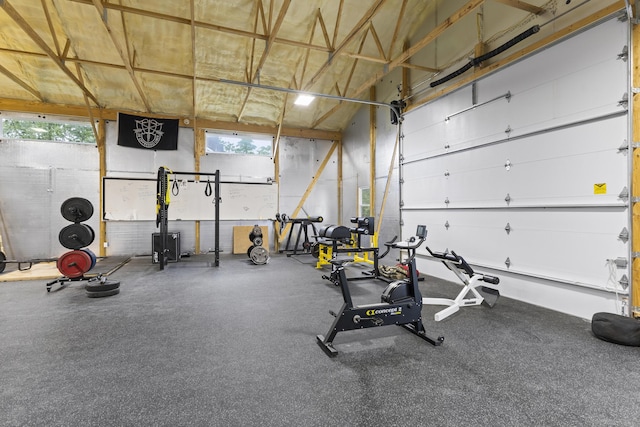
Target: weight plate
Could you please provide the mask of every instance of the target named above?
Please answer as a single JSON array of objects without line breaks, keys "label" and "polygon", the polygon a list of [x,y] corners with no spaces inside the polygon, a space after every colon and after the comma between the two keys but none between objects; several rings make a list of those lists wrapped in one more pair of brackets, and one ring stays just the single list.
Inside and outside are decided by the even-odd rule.
[{"label": "weight plate", "polygon": [[86,199],[78,197],[74,197],[68,199],[61,204],[61,213],[63,217],[69,221],[76,223],[86,221],[92,217],[94,211],[92,203]]},{"label": "weight plate", "polygon": [[57,267],[61,274],[69,278],[78,278],[83,276],[91,267],[91,258],[85,251],[75,250],[63,254],[57,261]]},{"label": "weight plate", "polygon": [[92,292],[86,292],[86,295],[90,298],[95,298],[111,296],[119,294],[120,290],[119,288],[118,288],[106,291]]},{"label": "weight plate", "polygon": [[119,281],[110,281],[108,280],[103,283],[102,281],[90,282],[85,285],[85,289],[88,293],[91,292],[103,292],[112,290],[117,289],[121,286]]},{"label": "weight plate", "polygon": [[262,237],[256,236],[252,241],[255,246],[261,246],[263,244],[263,240]]},{"label": "weight plate", "polygon": [[255,245],[251,245],[248,249],[247,252],[247,256],[250,257],[251,257],[251,254],[252,250],[256,247]]},{"label": "weight plate", "polygon": [[0,251],[0,273],[1,273],[5,270],[6,264],[5,262],[6,258],[5,254],[4,253]]},{"label": "weight plate", "polygon": [[97,260],[97,256],[89,249],[87,248],[81,249],[89,255],[91,259],[91,265],[90,269],[92,269],[95,267]]},{"label": "weight plate", "polygon": [[311,244],[311,247],[310,252],[313,257],[317,259],[318,257],[319,259],[320,251],[320,244],[316,242],[315,242]]},{"label": "weight plate", "polygon": [[269,253],[264,247],[260,246],[255,246],[250,252],[249,256],[254,264],[259,265],[266,264],[269,259]]},{"label": "weight plate", "polygon": [[59,241],[65,248],[75,250],[88,246],[95,240],[95,233],[91,227],[85,224],[75,223],[67,226],[62,229],[59,234]]}]

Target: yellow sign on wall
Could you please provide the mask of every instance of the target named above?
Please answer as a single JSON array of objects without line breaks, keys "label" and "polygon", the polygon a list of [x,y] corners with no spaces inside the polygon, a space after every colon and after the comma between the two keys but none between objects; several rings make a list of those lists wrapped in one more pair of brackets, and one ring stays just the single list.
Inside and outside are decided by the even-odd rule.
[{"label": "yellow sign on wall", "polygon": [[594,185],[594,194],[606,194],[606,183],[597,183],[595,184]]}]

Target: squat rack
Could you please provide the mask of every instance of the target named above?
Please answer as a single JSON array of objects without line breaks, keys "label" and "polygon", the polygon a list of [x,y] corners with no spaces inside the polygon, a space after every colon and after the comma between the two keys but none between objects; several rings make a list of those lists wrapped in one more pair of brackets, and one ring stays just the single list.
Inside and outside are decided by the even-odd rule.
[{"label": "squat rack", "polygon": [[[156,221],[156,227],[160,226],[160,251],[159,262],[160,270],[163,270],[166,263],[165,255],[167,250],[166,245],[168,234],[168,210],[170,202],[169,189],[169,175],[181,175],[214,177],[214,187],[213,191],[215,211],[214,239],[215,253],[214,267],[219,267],[219,256],[220,250],[219,246],[220,202],[220,171],[216,170],[214,173],[194,172],[184,172],[174,171],[162,166],[158,169],[157,182]],[[205,191],[205,195],[211,195],[209,185]],[[208,188],[209,194],[206,193]]]}]

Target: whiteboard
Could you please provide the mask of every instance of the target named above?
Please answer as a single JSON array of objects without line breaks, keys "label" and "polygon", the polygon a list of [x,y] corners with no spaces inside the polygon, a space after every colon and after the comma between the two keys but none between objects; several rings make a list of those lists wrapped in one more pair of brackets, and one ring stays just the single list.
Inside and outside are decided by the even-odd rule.
[{"label": "whiteboard", "polygon": [[[146,179],[110,178],[106,176],[103,180],[103,219],[115,221],[143,221],[156,219],[156,179]],[[248,183],[224,183],[220,183],[220,220],[261,220],[274,218],[277,211],[277,184]],[[205,196],[206,181],[195,182],[183,180],[178,187],[178,192],[170,191],[170,199],[168,213],[168,220],[215,220],[214,185],[211,181],[212,196]],[[169,188],[171,191],[173,182],[169,182]]]}]

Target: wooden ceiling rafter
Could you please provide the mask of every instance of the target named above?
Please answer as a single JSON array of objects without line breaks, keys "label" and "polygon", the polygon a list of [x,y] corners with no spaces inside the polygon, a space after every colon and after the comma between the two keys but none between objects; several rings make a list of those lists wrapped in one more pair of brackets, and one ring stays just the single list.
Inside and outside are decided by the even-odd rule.
[{"label": "wooden ceiling rafter", "polygon": [[393,52],[393,47],[395,46],[401,26],[402,21],[404,17],[408,0],[403,0],[401,7],[399,11],[398,16],[391,41],[388,50],[388,54],[384,57],[387,59],[392,58]]},{"label": "wooden ceiling rafter", "polygon": [[105,28],[111,39],[113,44],[121,58],[130,77],[136,89],[141,100],[142,100],[147,112],[151,112],[152,110],[144,92],[137,78],[129,57],[122,47],[116,35],[108,21],[108,10],[104,8],[101,0],[93,0],[93,3]]},{"label": "wooden ceiling rafter", "polygon": [[7,14],[31,39],[38,47],[44,51],[47,55],[82,91],[98,106],[99,104],[97,99],[72,72],[48,45],[7,0],[3,0],[0,4],[0,6]]},{"label": "wooden ceiling rafter", "polygon": [[369,33],[371,33],[381,58],[385,60],[385,63],[388,59],[388,57],[387,57],[381,42],[378,36],[372,21],[369,21]]},{"label": "wooden ceiling rafter", "polygon": [[[248,67],[245,67],[245,78],[247,82],[252,82],[255,53],[256,40],[254,37],[251,42],[251,49],[248,58]],[[258,21],[261,15],[262,19],[263,30],[268,33],[267,23],[266,25],[262,0],[257,0],[256,6],[256,10],[253,29],[256,33],[258,25]],[[236,123],[240,121],[245,109],[252,91],[252,87],[248,87],[246,91],[245,96],[236,119]]]},{"label": "wooden ceiling rafter", "polygon": [[37,99],[42,102],[44,102],[43,98],[39,91],[32,87],[10,71],[6,68],[0,64],[0,73],[4,75],[27,91]]},{"label": "wooden ceiling rafter", "polygon": [[[339,96],[344,97],[348,91],[357,65],[359,60],[355,58],[351,66],[350,71],[346,80],[344,90],[340,91],[338,86],[338,82],[336,82],[336,88],[338,88],[338,92]],[[367,37],[369,30],[369,28],[363,35],[358,48],[358,54],[362,51],[366,42]],[[311,127],[311,128],[315,128],[322,121],[324,116],[321,116],[319,119],[315,120]],[[341,102],[338,104],[340,105],[343,103]]]},{"label": "wooden ceiling rafter", "polygon": [[[99,134],[94,117],[90,102],[86,94],[83,94],[85,105],[87,109],[90,121],[96,142],[100,140]],[[82,73],[82,69],[80,63],[75,63],[76,71],[78,75],[78,79],[84,84]]]},{"label": "wooden ceiling rafter", "polygon": [[[461,19],[474,10],[484,2],[484,0],[469,0],[469,1],[437,26],[414,45],[405,50],[393,60],[383,70],[376,73],[352,93],[348,94],[351,98],[356,98],[366,91],[379,80],[396,68],[400,66],[423,48],[431,43],[445,31]],[[342,103],[339,103],[324,114],[314,125],[314,127],[321,123],[341,108]]]},{"label": "wooden ceiling rafter", "polygon": [[191,24],[190,28],[191,32],[191,46],[192,68],[193,77],[192,80],[192,114],[194,122],[194,130],[197,134],[196,120],[197,116],[197,69],[196,44],[196,28],[194,24],[195,20],[195,4],[194,0],[190,0],[190,12]]},{"label": "wooden ceiling rafter", "polygon": [[367,24],[372,17],[377,13],[387,0],[377,0],[367,11],[360,20],[354,26],[347,36],[343,40],[331,53],[329,58],[318,70],[305,86],[305,90],[309,90],[330,67],[333,63],[333,57],[339,54],[356,38],[359,33],[368,27]]},{"label": "wooden ceiling rafter", "polygon": [[[131,66],[135,65],[136,58],[136,54],[135,49],[132,55],[131,49],[131,45],[129,41],[128,31],[124,13],[120,13],[119,16],[120,16],[121,24],[123,29],[124,45],[126,49],[126,57],[128,62]],[[118,0],[120,4],[123,0]]]},{"label": "wooden ceiling rafter", "polygon": [[338,9],[336,16],[336,22],[334,28],[334,32],[332,42],[331,44],[332,48],[336,45],[339,28],[342,16],[344,3],[344,0],[340,0],[339,6]]},{"label": "wooden ceiling rafter", "polygon": [[67,60],[68,54],[69,51],[71,46],[71,42],[70,39],[67,38],[65,45],[61,54],[61,59],[63,62]]},{"label": "wooden ceiling rafter", "polygon": [[[292,0],[284,0],[277,17],[276,21],[270,29],[270,33],[266,42],[265,48],[253,77],[252,82],[255,81],[256,77],[259,76],[261,70],[264,65],[272,47],[277,34],[283,22],[289,6]],[[272,1],[271,7],[273,3]]]},{"label": "wooden ceiling rafter", "polygon": [[437,73],[441,71],[441,70],[437,68],[427,67],[409,63],[405,62],[400,65],[400,66],[404,68],[420,70],[429,73]]},{"label": "wooden ceiling rafter", "polygon": [[[315,50],[329,53],[333,56],[338,55],[343,55],[354,57],[355,54],[334,50],[332,47],[336,45],[338,34],[338,30],[340,26],[344,0],[340,0],[333,37],[333,40],[330,46],[324,46],[276,37],[273,41],[273,43],[283,44],[301,48]],[[263,26],[264,34],[231,28],[195,20],[194,25],[197,27],[219,32],[251,38],[255,40],[260,40],[267,41],[269,32],[267,29],[266,19],[261,0],[260,3],[260,10]],[[187,25],[192,25],[188,19],[183,18],[146,10],[112,3],[104,3],[104,8],[111,9],[147,17],[179,23]],[[377,63],[389,63],[383,62],[378,58],[363,55],[359,55],[358,58],[367,61]],[[92,0],[68,0],[70,1],[85,4],[91,4]],[[440,71],[432,68],[423,67],[422,70],[435,70],[431,72]],[[418,67],[414,65],[409,68],[413,68]],[[392,57],[389,53],[388,57]]]},{"label": "wooden ceiling rafter", "polygon": [[56,49],[56,53],[61,57],[61,51],[60,46],[54,27],[48,7],[46,1],[48,0],[41,0],[42,6],[50,33]]},{"label": "wooden ceiling rafter", "polygon": [[496,2],[515,8],[532,13],[537,15],[542,13],[546,10],[544,8],[530,4],[530,3],[518,0],[493,0]]},{"label": "wooden ceiling rafter", "polygon": [[[264,35],[268,34],[269,31],[264,11],[263,1],[261,0],[257,0],[258,12],[261,18],[262,25],[263,29],[263,33]],[[254,29],[254,33],[258,32],[257,31],[257,25]],[[256,18],[258,17],[257,15]],[[255,37],[254,40],[255,42]]]},{"label": "wooden ceiling rafter", "polygon": [[[300,77],[299,82],[297,88],[299,91],[302,87],[307,69],[308,62],[311,50],[306,48],[304,55],[304,59]],[[309,39],[309,43],[311,43],[314,37],[317,26],[317,16],[312,27],[311,32]]]},{"label": "wooden ceiling rafter", "polygon": [[[273,42],[283,22],[290,4],[292,0],[284,0],[281,6],[275,22],[271,27],[271,22],[273,2],[270,5],[270,33],[268,38],[262,55],[250,82],[251,84],[257,80],[260,84],[260,73],[265,63],[273,45]],[[249,87],[243,104],[237,118],[238,123],[241,120],[245,110],[252,91],[252,87]]]},{"label": "wooden ceiling rafter", "polygon": [[[356,67],[359,61],[360,60],[356,58],[353,62],[347,79],[344,86],[342,92],[345,95],[341,95],[345,97],[348,92]],[[366,42],[367,37],[367,33],[365,33],[362,38],[360,44],[358,48],[358,53],[361,53],[364,48],[364,46]]]},{"label": "wooden ceiling rafter", "polygon": [[330,41],[326,26],[321,12],[320,8],[318,8],[316,14],[316,22],[319,22],[321,27],[324,38],[326,44],[329,49],[333,50],[333,46]]}]

